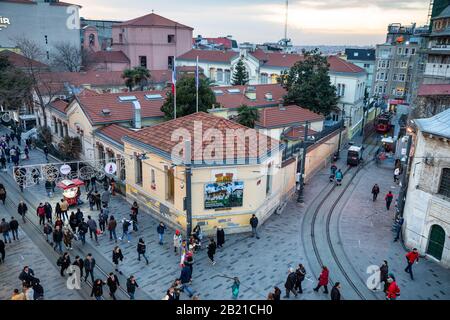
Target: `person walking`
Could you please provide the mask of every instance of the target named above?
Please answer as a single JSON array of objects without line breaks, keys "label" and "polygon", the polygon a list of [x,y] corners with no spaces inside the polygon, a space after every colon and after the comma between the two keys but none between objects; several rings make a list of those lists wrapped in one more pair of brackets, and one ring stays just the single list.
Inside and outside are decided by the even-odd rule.
[{"label": "person walking", "polygon": [[400,237],[402,229],[402,226],[404,222],[404,218],[402,217],[401,217],[397,220],[396,227],[396,237],[394,238],[394,242],[398,241]]},{"label": "person walking", "polygon": [[341,299],[341,295],[340,291],[341,285],[340,287],[340,282],[336,282],[332,288],[331,291],[330,297],[332,301],[340,301]]},{"label": "person walking", "polygon": [[96,206],[96,210],[100,210],[101,208],[102,201],[101,200],[101,196],[100,194],[96,189],[93,194],[94,198],[94,201]]},{"label": "person walking", "polygon": [[52,235],[53,230],[50,224],[48,223],[47,222],[44,226],[43,231],[46,236],[46,242],[49,243],[49,237],[51,233]]},{"label": "person walking", "polygon": [[394,174],[394,183],[398,183],[399,181],[400,169],[398,166],[396,169],[395,167]]},{"label": "person walking", "polygon": [[24,266],[24,267],[20,274],[19,275],[19,280],[21,280],[23,284],[27,284],[31,285],[32,283],[36,281],[35,274],[33,270],[28,266]]},{"label": "person walking", "polygon": [[417,248],[413,248],[413,250],[408,252],[405,256],[407,261],[407,266],[404,271],[410,274],[411,280],[414,280],[413,275],[412,267],[414,263],[418,263],[419,261],[419,254]]},{"label": "person walking", "polygon": [[189,284],[191,281],[191,274],[190,269],[188,266],[184,266],[181,271],[180,278],[181,283],[181,287],[182,291],[188,292],[189,298],[192,298],[193,294],[193,292],[189,285]]},{"label": "person walking", "polygon": [[83,259],[79,258],[81,257],[77,255],[75,258],[74,262],[71,264],[79,268],[80,274],[80,281],[83,277],[84,263]]},{"label": "person walking", "polygon": [[119,270],[119,262],[122,262],[124,257],[121,250],[117,245],[113,250],[112,257],[112,261],[115,266],[115,271],[118,272],[121,274],[123,273]]},{"label": "person walking", "polygon": [[0,263],[4,263],[6,254],[5,249],[5,243],[0,238]]},{"label": "person walking", "polygon": [[217,231],[217,246],[218,248],[222,248],[224,243],[225,243],[225,234],[223,228],[220,226],[218,226]]},{"label": "person walking", "polygon": [[5,188],[3,184],[0,184],[0,200],[2,201],[3,205],[5,205],[6,197],[7,193]]},{"label": "person walking", "polygon": [[91,294],[91,297],[95,297],[96,300],[104,300],[103,297],[103,286],[106,284],[100,279],[96,279],[93,283]]},{"label": "person walking", "polygon": [[137,216],[135,212],[136,211],[131,210],[130,215],[130,220],[132,224],[132,227],[133,231],[137,232],[138,231],[137,220]]},{"label": "person walking", "polygon": [[342,184],[343,174],[341,170],[342,169],[338,169],[336,172],[335,177],[336,185],[339,186]]},{"label": "person walking", "polygon": [[2,218],[0,225],[0,232],[2,233],[4,240],[5,244],[9,242],[10,243],[11,243],[11,239],[9,234],[10,230],[10,226],[8,222],[6,222],[5,218]]},{"label": "person walking", "polygon": [[70,250],[74,249],[72,247],[72,240],[74,237],[73,233],[72,232],[69,228],[64,228],[63,235],[63,241],[66,248],[66,249]]},{"label": "person walking", "polygon": [[47,196],[50,197],[52,196],[52,185],[50,181],[48,180],[47,179],[45,183],[45,187],[47,194]]},{"label": "person walking", "polygon": [[63,278],[65,276],[64,273],[65,270],[67,270],[71,263],[71,260],[68,252],[65,252],[57,261],[57,265],[60,266],[60,274]]},{"label": "person walking", "polygon": [[388,283],[388,288],[386,294],[386,300],[396,300],[399,295],[400,297],[400,289],[397,284],[394,278],[390,277],[389,277],[387,281]]},{"label": "person walking", "polygon": [[159,244],[162,245],[163,245],[163,239],[164,233],[167,228],[164,224],[165,223],[161,222],[160,223],[157,228],[157,232],[159,237]]},{"label": "person walking", "polygon": [[90,239],[93,239],[93,233],[94,235],[95,241],[96,241],[98,245],[97,227],[96,221],[92,219],[91,216],[88,216],[88,219],[87,224],[89,228]]},{"label": "person walking", "polygon": [[60,202],[57,202],[55,206],[55,212],[56,218],[62,219],[61,218],[61,209]]},{"label": "person walking", "polygon": [[377,197],[380,191],[378,184],[375,184],[372,189],[373,201],[376,201],[377,199]]},{"label": "person walking", "polygon": [[48,162],[48,158],[49,150],[46,144],[43,148],[44,154],[47,162]]},{"label": "person walking", "polygon": [[[103,207],[107,207],[109,206],[110,196],[111,194],[109,190],[104,190],[101,195],[101,203]],[[99,210],[98,208],[97,210]]]},{"label": "person walking", "polygon": [[35,279],[37,280],[33,283],[32,287],[34,294],[33,299],[36,300],[44,300],[44,290],[41,284],[39,279]]},{"label": "person walking", "polygon": [[389,212],[390,206],[391,204],[393,199],[393,195],[391,191],[390,191],[386,194],[385,199],[386,204],[386,208]]},{"label": "person walking", "polygon": [[109,213],[109,209],[105,206],[104,205],[100,212],[98,218],[99,223],[99,227],[102,232],[105,232],[106,228],[106,224],[108,219]]},{"label": "person walking", "polygon": [[127,288],[127,292],[130,297],[130,300],[134,300],[135,298],[135,294],[136,288],[140,287],[139,286],[136,281],[135,277],[132,274],[127,280],[126,286]]},{"label": "person walking", "polygon": [[18,230],[19,226],[19,224],[17,220],[13,217],[11,217],[11,219],[9,223],[10,228],[13,238],[13,240],[19,240]]},{"label": "person walking", "polygon": [[192,278],[193,272],[193,263],[194,265],[193,253],[192,251],[188,251],[185,256],[184,263],[182,263],[190,268],[191,276]]},{"label": "person walking", "polygon": [[85,238],[87,233],[89,229],[89,228],[88,224],[84,221],[84,218],[82,218],[80,223],[78,227],[78,234],[80,239],[82,243],[82,245],[85,245],[86,241]]},{"label": "person walking", "polygon": [[385,259],[380,267],[380,283],[383,283],[384,287],[383,290],[386,294],[388,286],[388,282],[389,268],[388,263]]},{"label": "person walking", "polygon": [[146,246],[144,240],[141,238],[140,237],[138,243],[137,247],[138,257],[138,261],[142,260],[140,258],[141,254],[142,255],[146,261],[147,266],[149,263],[149,262],[145,254],[146,252]]},{"label": "person walking", "polygon": [[63,252],[62,247],[63,234],[59,226],[57,226],[54,231],[53,234],[53,239],[54,245],[53,249],[56,251],[57,247],[59,250],[61,254]]},{"label": "person walking", "polygon": [[255,214],[252,214],[252,216],[249,223],[250,223],[252,230],[252,237],[255,237],[255,235],[257,239],[260,239],[257,232],[258,221],[259,223],[258,219]]},{"label": "person walking", "polygon": [[113,237],[116,243],[117,243],[117,239],[116,232],[117,223],[113,216],[111,215],[109,219],[108,226],[108,228],[107,226],[110,236],[110,240],[113,240]]},{"label": "person walking", "polygon": [[86,282],[87,279],[90,274],[92,282],[93,284],[94,282],[94,269],[96,265],[96,262],[91,253],[90,254],[89,252],[84,261],[84,269],[86,272],[84,281]]},{"label": "person walking", "polygon": [[39,205],[36,210],[36,213],[39,218],[39,225],[44,225],[45,223],[45,216],[46,218],[45,209],[43,203],[39,203]]},{"label": "person walking", "polygon": [[298,293],[303,294],[302,283],[304,280],[306,275],[306,271],[303,265],[301,264],[299,264],[296,270],[296,280],[295,289]]},{"label": "person walking", "polygon": [[68,220],[68,216],[67,212],[69,207],[67,200],[63,199],[62,198],[60,204],[61,214],[61,218],[63,221]]},{"label": "person walking", "polygon": [[131,210],[136,217],[136,221],[137,223],[137,218],[139,211],[139,206],[137,202],[135,200],[132,205]]},{"label": "person walking", "polygon": [[211,238],[208,247],[207,254],[213,266],[214,265],[216,264],[216,261],[214,259],[214,254],[215,256],[217,246],[213,238]]},{"label": "person walking", "polygon": [[47,202],[45,202],[44,207],[45,215],[47,222],[52,223],[52,218],[53,210],[51,204]]},{"label": "person walking", "polygon": [[232,297],[233,299],[237,299],[239,294],[240,285],[240,281],[238,277],[234,277],[233,280],[233,285],[231,286],[232,292]]},{"label": "person walking", "polygon": [[22,220],[25,224],[26,222],[26,221],[25,217],[28,210],[27,205],[23,202],[25,201],[20,201],[18,207],[17,211],[20,216],[22,217]]},{"label": "person walking", "polygon": [[173,241],[174,251],[175,255],[177,255],[177,251],[181,246],[182,240],[182,236],[179,230],[176,230],[174,235],[173,237]]},{"label": "person walking", "polygon": [[78,224],[79,225],[82,221],[84,216],[82,210],[81,212],[80,208],[77,208],[77,212],[75,214]]},{"label": "person walking", "polygon": [[129,243],[131,238],[129,232],[129,228],[131,224],[129,220],[125,219],[123,219],[122,222],[122,236],[118,239],[121,241],[125,239],[126,236],[127,238],[127,242]]},{"label": "person walking", "polygon": [[117,276],[112,272],[110,272],[108,277],[106,283],[109,289],[109,293],[110,297],[114,300],[117,300],[115,294],[117,290],[120,286],[119,280]]},{"label": "person walking", "polygon": [[313,289],[314,291],[318,292],[319,288],[323,286],[324,288],[324,293],[327,294],[328,294],[328,289],[329,275],[329,271],[327,267],[326,266],[322,266],[322,271],[320,275],[318,280],[319,280],[317,287]]},{"label": "person walking", "polygon": [[73,232],[75,233],[79,224],[78,220],[74,212],[72,211],[69,217],[69,225]]},{"label": "person walking", "polygon": [[285,284],[286,294],[284,297],[284,298],[289,299],[290,292],[292,292],[296,298],[298,295],[296,289],[295,291],[295,286],[297,281],[297,277],[294,268],[289,268],[288,273],[288,275]]}]

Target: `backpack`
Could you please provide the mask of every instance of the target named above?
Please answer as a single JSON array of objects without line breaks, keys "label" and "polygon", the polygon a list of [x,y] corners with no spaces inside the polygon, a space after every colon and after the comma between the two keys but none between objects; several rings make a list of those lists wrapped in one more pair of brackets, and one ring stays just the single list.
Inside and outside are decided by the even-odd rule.
[{"label": "backpack", "polygon": [[59,259],[58,257],[57,263],[56,261],[57,266],[62,266],[62,257],[61,257]]}]

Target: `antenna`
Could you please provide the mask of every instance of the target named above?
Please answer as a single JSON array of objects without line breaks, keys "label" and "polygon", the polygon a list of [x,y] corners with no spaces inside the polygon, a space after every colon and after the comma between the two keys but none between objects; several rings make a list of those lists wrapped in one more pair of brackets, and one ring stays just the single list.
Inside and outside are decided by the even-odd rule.
[{"label": "antenna", "polygon": [[286,1],[285,10],[286,8],[285,15],[285,23],[284,38],[285,46],[287,46],[287,37],[288,21],[288,15],[289,1],[287,0]]}]

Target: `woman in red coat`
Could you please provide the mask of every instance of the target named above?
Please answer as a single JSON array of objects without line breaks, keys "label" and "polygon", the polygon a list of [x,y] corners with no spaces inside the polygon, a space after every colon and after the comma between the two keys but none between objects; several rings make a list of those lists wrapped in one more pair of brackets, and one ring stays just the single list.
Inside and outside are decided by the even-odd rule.
[{"label": "woman in red coat", "polygon": [[389,277],[387,281],[388,281],[388,288],[386,294],[386,300],[396,300],[399,295],[400,297],[400,290],[396,282],[393,278]]},{"label": "woman in red coat", "polygon": [[328,294],[328,287],[327,287],[329,280],[329,271],[326,266],[322,266],[322,271],[320,275],[318,280],[319,280],[317,287],[313,290],[317,292],[322,285],[324,288],[324,293],[327,294]]}]

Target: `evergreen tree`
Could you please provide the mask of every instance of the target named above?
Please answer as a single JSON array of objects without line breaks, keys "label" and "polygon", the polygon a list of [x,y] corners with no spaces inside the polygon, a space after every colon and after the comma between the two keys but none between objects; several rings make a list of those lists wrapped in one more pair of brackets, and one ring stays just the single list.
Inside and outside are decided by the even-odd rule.
[{"label": "evergreen tree", "polygon": [[242,58],[241,58],[236,65],[235,68],[232,78],[232,85],[244,85],[248,83],[249,81],[249,75],[247,71]]},{"label": "evergreen tree", "polygon": [[255,124],[259,119],[259,113],[256,107],[250,107],[246,105],[241,105],[238,110],[237,122],[242,125],[246,126],[250,128],[254,128]]},{"label": "evergreen tree", "polygon": [[133,90],[134,86],[139,86],[140,90],[143,91],[144,87],[148,82],[148,81],[151,77],[150,71],[147,68],[140,66],[139,67],[135,67],[132,69],[126,69],[123,71],[122,78],[125,79],[125,84],[128,88],[130,92]]},{"label": "evergreen tree", "polygon": [[[185,116],[196,112],[196,86],[195,77],[185,77],[178,80],[176,85],[177,103],[177,117]],[[207,112],[207,110],[212,108],[212,106],[216,104],[216,98],[210,87],[210,81],[206,79],[199,79],[199,111]],[[173,110],[174,112],[174,99],[172,91],[167,92],[166,100],[160,110],[164,112],[166,119],[173,119],[174,117]]]},{"label": "evergreen tree", "polygon": [[294,104],[311,110],[311,111],[325,115],[337,110],[337,106],[338,98],[336,94],[336,87],[330,83],[329,70],[329,65],[326,57],[322,56],[317,48],[311,51],[302,50],[304,59],[295,63],[289,70],[280,77],[282,86],[288,91],[284,98],[285,105]]}]

